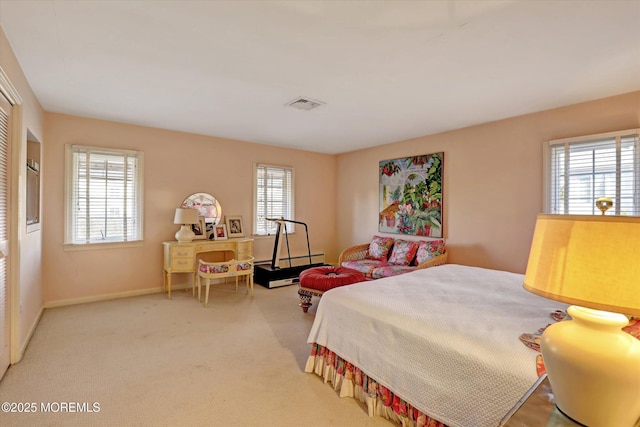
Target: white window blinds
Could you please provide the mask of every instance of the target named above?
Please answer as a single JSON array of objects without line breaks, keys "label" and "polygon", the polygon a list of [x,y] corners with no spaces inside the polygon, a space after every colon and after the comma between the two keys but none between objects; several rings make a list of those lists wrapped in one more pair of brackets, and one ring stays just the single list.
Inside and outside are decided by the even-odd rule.
[{"label": "white window blinds", "polygon": [[602,214],[595,206],[595,200],[601,197],[610,197],[614,202],[614,206],[606,213],[610,215],[627,215],[636,216],[640,215],[640,142],[637,130],[619,132],[553,141],[549,142],[548,169],[549,173],[547,190],[548,194],[548,212],[556,214]]},{"label": "white window blinds", "polygon": [[[275,234],[277,230],[277,223],[267,220],[267,218],[282,218],[294,221],[293,175],[293,168],[274,166],[259,164],[256,167],[256,181],[254,219],[254,234],[261,235]],[[286,233],[293,233],[294,229],[294,224],[290,223],[286,223]]]},{"label": "white window blinds", "polygon": [[106,149],[73,145],[67,147],[67,201],[66,236],[65,243],[78,244],[137,241],[142,239],[142,153],[135,151]]}]

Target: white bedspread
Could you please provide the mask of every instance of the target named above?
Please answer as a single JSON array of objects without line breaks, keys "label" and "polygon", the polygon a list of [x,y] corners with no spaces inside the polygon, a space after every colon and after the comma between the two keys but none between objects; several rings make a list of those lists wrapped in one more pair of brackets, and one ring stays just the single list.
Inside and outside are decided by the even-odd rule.
[{"label": "white bedspread", "polygon": [[537,353],[522,344],[518,337],[523,333],[533,333],[541,327],[553,322],[549,315],[554,310],[565,309],[566,305],[533,295],[522,288],[524,275],[450,264],[425,269],[398,276],[337,288],[325,293],[320,301],[308,341],[327,347],[341,357],[351,362],[419,410],[451,427],[494,427],[536,380],[535,360]]}]

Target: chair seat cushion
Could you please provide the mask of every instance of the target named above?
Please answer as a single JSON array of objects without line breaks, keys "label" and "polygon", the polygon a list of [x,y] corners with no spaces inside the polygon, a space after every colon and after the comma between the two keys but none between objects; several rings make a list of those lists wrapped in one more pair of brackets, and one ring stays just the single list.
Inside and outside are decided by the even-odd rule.
[{"label": "chair seat cushion", "polygon": [[360,259],[358,260],[351,260],[342,262],[342,267],[351,269],[356,270],[364,274],[366,278],[371,278],[373,270],[380,267],[387,265],[386,262],[377,260],[365,259]]},{"label": "chair seat cushion", "polygon": [[237,270],[239,271],[243,271],[250,270],[253,266],[253,262],[244,262],[240,261],[237,265]]},{"label": "chair seat cushion", "polygon": [[301,287],[317,290],[323,292],[336,287],[342,286],[364,281],[366,280],[364,274],[358,271],[349,268],[334,266],[323,266],[307,269],[302,272],[299,277]]},{"label": "chair seat cushion", "polygon": [[226,273],[230,271],[231,264],[201,264],[199,267],[199,271],[206,274],[219,274]]},{"label": "chair seat cushion", "polygon": [[371,275],[371,279],[377,279],[399,275],[415,271],[416,267],[414,266],[393,265],[389,264],[384,266],[379,267],[372,270]]}]

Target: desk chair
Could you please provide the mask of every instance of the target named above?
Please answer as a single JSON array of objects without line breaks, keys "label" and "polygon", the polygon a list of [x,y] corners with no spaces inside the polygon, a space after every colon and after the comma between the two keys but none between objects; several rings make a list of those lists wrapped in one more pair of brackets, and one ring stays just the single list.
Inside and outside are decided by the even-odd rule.
[{"label": "desk chair", "polygon": [[219,262],[206,262],[200,259],[198,261],[197,283],[198,291],[198,301],[201,302],[201,280],[205,279],[205,299],[204,306],[208,307],[209,291],[210,283],[212,279],[225,279],[228,277],[236,277],[236,292],[238,288],[238,276],[247,276],[246,283],[247,295],[250,287],[253,298],[253,268],[254,258],[250,257],[239,261],[235,259]]}]

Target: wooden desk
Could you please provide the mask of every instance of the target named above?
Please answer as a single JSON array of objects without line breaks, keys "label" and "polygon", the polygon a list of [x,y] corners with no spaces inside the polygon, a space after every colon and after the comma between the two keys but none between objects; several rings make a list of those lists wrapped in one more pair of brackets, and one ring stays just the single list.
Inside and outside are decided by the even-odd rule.
[{"label": "wooden desk", "polygon": [[229,251],[234,253],[234,259],[244,259],[253,256],[253,239],[247,238],[231,238],[233,239],[212,241],[210,240],[195,240],[191,242],[182,242],[175,241],[163,242],[164,251],[163,274],[163,290],[167,289],[169,300],[171,297],[171,282],[173,273],[191,273],[191,285],[193,288],[197,264],[197,255],[202,253],[211,252]]}]

